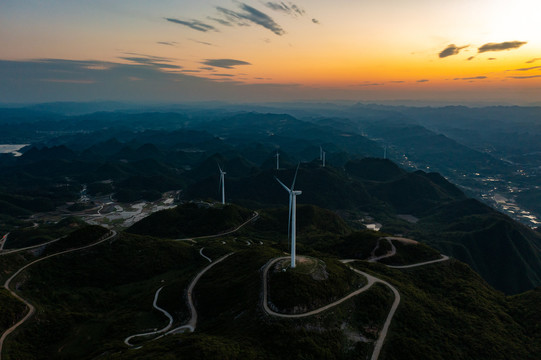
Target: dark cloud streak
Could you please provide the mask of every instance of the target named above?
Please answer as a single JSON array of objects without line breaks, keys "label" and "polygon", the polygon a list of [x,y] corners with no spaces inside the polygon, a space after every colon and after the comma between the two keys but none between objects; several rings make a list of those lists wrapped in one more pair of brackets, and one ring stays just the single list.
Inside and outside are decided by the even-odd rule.
[{"label": "dark cloud streak", "polygon": [[221,7],[215,7],[221,14],[225,16],[228,22],[233,23],[239,26],[246,26],[250,23],[256,24],[261,26],[271,31],[275,34],[280,36],[286,33],[285,32],[280,25],[275,22],[271,17],[264,13],[248,5],[243,3],[239,3],[239,6],[242,12],[238,12]]},{"label": "dark cloud streak", "polygon": [[160,41],[158,42],[157,43],[157,44],[169,46],[176,46],[177,43],[175,42],[168,42],[164,41]]},{"label": "dark cloud streak", "polygon": [[195,30],[203,32],[214,31],[219,31],[214,26],[206,24],[198,20],[196,20],[186,21],[173,18],[163,18],[167,21],[178,24],[183,25]]},{"label": "dark cloud streak", "polygon": [[541,69],[541,66],[533,66],[535,67],[522,68],[511,70],[509,71],[528,71],[537,69]]},{"label": "dark cloud streak", "polygon": [[224,26],[228,26],[230,27],[234,25],[230,22],[226,20],[218,18],[211,17],[207,17],[208,19],[216,22]]},{"label": "dark cloud streak", "polygon": [[155,67],[161,69],[181,69],[182,67],[178,65],[169,64],[167,63],[172,61],[163,58],[149,57],[140,57],[134,56],[132,57],[121,57],[119,58],[125,60],[141,65],[146,65]]},{"label": "dark cloud streak", "polygon": [[273,10],[283,12],[290,15],[297,16],[302,16],[305,14],[305,10],[298,6],[290,2],[288,2],[289,6],[283,2],[277,3],[279,2],[266,2],[264,5],[269,8]]},{"label": "dark cloud streak", "polygon": [[494,43],[489,43],[485,44],[478,48],[478,53],[481,53],[491,51],[499,51],[515,49],[520,47],[526,44],[528,42],[516,41],[508,41],[510,42]]},{"label": "dark cloud streak", "polygon": [[488,77],[486,76],[477,76],[475,77],[471,77],[457,78],[452,79],[454,80],[480,80],[485,79]]},{"label": "dark cloud streak", "polygon": [[459,47],[453,44],[450,44],[443,50],[439,53],[439,57],[442,58],[444,58],[450,56],[459,54],[460,50],[465,48],[469,46],[469,45]]},{"label": "dark cloud streak", "polygon": [[529,76],[510,76],[507,78],[518,79],[526,79],[537,78],[541,78],[541,75],[533,75]]},{"label": "dark cloud streak", "polygon": [[236,66],[243,65],[252,65],[248,62],[239,60],[231,59],[207,59],[201,63],[212,67],[216,67],[228,69],[232,69]]}]

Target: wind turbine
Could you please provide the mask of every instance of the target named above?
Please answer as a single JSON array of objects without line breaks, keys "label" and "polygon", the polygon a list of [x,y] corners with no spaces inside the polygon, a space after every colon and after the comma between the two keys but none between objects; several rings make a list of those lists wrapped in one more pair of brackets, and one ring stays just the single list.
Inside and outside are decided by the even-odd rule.
[{"label": "wind turbine", "polygon": [[224,175],[227,174],[221,168],[219,164],[218,165],[220,173],[220,183],[219,187],[221,187],[222,203],[223,204],[225,204],[225,179]]},{"label": "wind turbine", "polygon": [[325,167],[325,162],[326,152],[324,151],[322,151],[322,167]]},{"label": "wind turbine", "polygon": [[275,176],[275,178],[278,182],[289,194],[289,207],[288,228],[288,232],[291,236],[291,268],[295,268],[296,244],[296,196],[302,194],[302,191],[294,190],[294,187],[300,163],[297,167],[293,181],[290,189],[285,185]]},{"label": "wind turbine", "polygon": [[279,170],[279,154],[278,149],[275,156],[276,158],[276,170]]}]

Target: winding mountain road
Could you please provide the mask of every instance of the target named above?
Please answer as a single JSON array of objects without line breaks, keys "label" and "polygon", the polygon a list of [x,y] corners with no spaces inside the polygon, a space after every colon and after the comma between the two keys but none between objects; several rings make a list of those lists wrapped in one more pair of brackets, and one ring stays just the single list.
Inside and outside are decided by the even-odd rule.
[{"label": "winding mountain road", "polygon": [[[392,243],[391,238],[381,238],[383,239],[378,239],[376,246],[373,250],[371,254],[371,258],[368,259],[369,262],[376,262],[384,258],[393,257],[396,253],[396,248]],[[380,241],[380,240],[384,239],[387,240],[391,247],[391,251],[390,251],[383,255],[377,257],[375,256],[375,252],[379,249]]]},{"label": "winding mountain road", "polygon": [[235,253],[229,253],[215,261],[210,264],[197,274],[190,284],[187,291],[188,304],[191,312],[191,317],[187,324],[176,328],[166,333],[166,335],[182,332],[187,329],[191,332],[195,331],[197,323],[197,312],[193,302],[193,290],[195,286],[204,273],[205,273],[210,269],[217,264],[221,262],[230,256]]},{"label": "winding mountain road", "polygon": [[431,264],[449,260],[450,259],[448,256],[441,254],[442,257],[439,259],[424,262],[408,265],[395,266],[391,265],[386,265],[387,267],[397,269],[406,269],[411,268],[428,265]]},{"label": "winding mountain road", "polygon": [[254,211],[254,214],[247,220],[246,221],[235,228],[231,230],[221,233],[212,235],[208,235],[196,237],[191,237],[179,239],[174,239],[177,241],[194,241],[198,239],[206,239],[219,237],[231,234],[236,232],[249,223],[256,220],[259,216],[259,213],[256,211]]},{"label": "winding mountain road", "polygon": [[204,247],[202,247],[199,252],[200,255],[204,258],[210,262],[212,262],[212,260],[208,257],[205,255],[204,255],[202,251],[203,251]]},{"label": "winding mountain road", "polygon": [[157,305],[157,301],[160,293],[163,288],[163,286],[156,291],[153,303],[153,307],[164,314],[169,320],[168,324],[163,328],[155,331],[144,333],[132,335],[128,337],[124,340],[124,343],[129,346],[135,346],[129,342],[134,338],[141,337],[159,334],[163,333],[169,330],[172,326],[173,322],[173,318],[170,313],[165,310]]},{"label": "winding mountain road", "polygon": [[22,248],[14,249],[0,250],[0,256],[5,255],[11,254],[28,250],[36,249],[37,248],[48,245],[52,243],[56,242],[65,237],[64,235],[63,237],[57,238],[44,243],[39,244],[26,247]]},{"label": "winding mountain road", "polygon": [[[111,230],[108,236],[106,236],[94,243],[77,248],[70,249],[55,253],[36,260],[22,267],[18,270],[9,278],[8,278],[4,284],[4,288],[10,292],[12,296],[13,296],[25,304],[29,310],[25,316],[14,325],[5,331],[0,338],[0,360],[2,359],[2,351],[5,340],[10,334],[32,317],[35,312],[35,307],[28,301],[21,297],[9,287],[12,280],[17,277],[20,273],[29,267],[37,263],[50,258],[69,253],[86,249],[93,247],[113,238],[117,235],[116,231]],[[59,240],[57,239],[47,243],[49,243]],[[18,249],[18,251],[22,251],[22,249]],[[38,245],[43,246],[44,244]]]},{"label": "winding mountain road", "polygon": [[307,312],[298,314],[286,314],[278,313],[272,310],[268,305],[268,284],[267,280],[268,274],[269,269],[277,262],[285,259],[289,259],[289,257],[280,257],[274,259],[268,263],[265,267],[263,271],[263,305],[264,309],[268,314],[276,317],[287,318],[300,318],[318,314],[331,308],[336,306],[353,297],[369,289],[378,279],[374,277],[356,270],[355,271],[367,277],[367,284],[361,288],[334,302],[319,308],[312,311]]},{"label": "winding mountain road", "polygon": [[[186,324],[168,331],[172,324],[172,319],[169,313],[163,309],[157,307],[156,303],[158,298],[159,292],[161,288],[156,293],[153,306],[164,313],[170,319],[170,323],[164,328],[156,331],[133,335],[125,339],[124,343],[129,346],[135,346],[129,342],[132,338],[161,334],[163,335],[155,338],[154,340],[162,337],[166,335],[180,333],[186,331],[194,332],[197,324],[197,313],[192,296],[194,287],[205,272],[234,253],[227,254],[212,263],[212,259],[203,254],[204,247],[199,250],[200,255],[211,263],[197,274],[188,287],[187,292],[188,303],[191,314],[190,320]],[[236,232],[249,223],[255,220],[259,217],[259,213],[254,211],[253,215],[247,220],[235,228],[231,230],[218,234],[178,239],[174,239],[177,241],[187,241],[196,243],[195,239],[206,239],[219,237]]]},{"label": "winding mountain road", "polygon": [[[386,319],[375,343],[373,352],[370,359],[374,360],[378,359],[389,329],[392,320],[400,303],[401,299],[399,291],[389,283],[352,267],[349,268],[367,278],[367,284],[361,288],[332,303],[317,309],[307,312],[299,314],[284,314],[278,313],[269,308],[268,303],[268,285],[267,281],[269,269],[278,261],[290,258],[288,257],[279,257],[268,262],[265,266],[263,272],[263,307],[265,312],[273,316],[283,318],[301,318],[318,314],[340,304],[349,299],[367,290],[376,283],[380,283],[388,287],[394,293],[394,299]],[[374,262],[378,260],[396,255],[396,249],[390,240],[395,240],[402,241],[406,239],[388,237],[383,239],[387,240],[391,246],[391,251],[384,255],[377,257],[374,255],[379,247],[379,240],[371,256],[367,261]],[[405,269],[423,266],[449,260],[449,256],[441,255],[443,258],[404,266],[386,266],[390,268],[401,269]],[[340,261],[345,264],[363,260],[357,259],[345,259]]]}]

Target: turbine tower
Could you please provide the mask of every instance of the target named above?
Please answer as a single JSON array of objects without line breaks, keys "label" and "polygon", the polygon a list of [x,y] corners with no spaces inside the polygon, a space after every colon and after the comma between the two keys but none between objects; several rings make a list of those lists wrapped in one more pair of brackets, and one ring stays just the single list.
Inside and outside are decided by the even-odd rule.
[{"label": "turbine tower", "polygon": [[296,196],[302,194],[302,191],[294,190],[294,187],[296,179],[299,166],[297,167],[294,178],[290,189],[285,185],[276,177],[275,178],[278,182],[289,194],[289,208],[288,227],[288,231],[291,235],[291,268],[295,268],[296,244]]},{"label": "turbine tower", "polygon": [[279,154],[278,149],[275,156],[276,158],[276,170],[279,170]]},{"label": "turbine tower", "polygon": [[325,162],[326,152],[324,151],[322,151],[322,167],[325,167]]},{"label": "turbine tower", "polygon": [[224,175],[227,174],[221,168],[219,164],[218,165],[220,173],[220,183],[222,199],[222,204],[225,204],[225,179]]}]

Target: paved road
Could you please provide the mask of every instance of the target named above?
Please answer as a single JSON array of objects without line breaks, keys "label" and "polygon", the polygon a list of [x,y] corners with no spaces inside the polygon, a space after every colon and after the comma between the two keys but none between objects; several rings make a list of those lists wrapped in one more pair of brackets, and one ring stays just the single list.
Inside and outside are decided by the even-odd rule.
[{"label": "paved road", "polygon": [[157,301],[159,296],[159,294],[163,288],[163,286],[156,291],[153,303],[153,307],[161,312],[167,317],[169,321],[167,325],[163,328],[155,331],[145,333],[137,334],[127,337],[124,341],[125,344],[129,346],[134,346],[134,345],[130,343],[131,339],[138,337],[142,337],[147,336],[159,334],[163,333],[167,331],[172,327],[173,321],[173,317],[165,310],[157,305]]},{"label": "paved road", "polygon": [[202,247],[199,252],[201,256],[210,262],[212,262],[212,260],[208,257],[204,255],[202,251],[203,251],[204,247]]},{"label": "paved road", "polygon": [[194,305],[193,300],[193,290],[195,286],[203,274],[211,268],[217,264],[221,262],[233,254],[234,253],[229,253],[210,264],[197,274],[190,284],[187,291],[188,303],[191,313],[191,317],[187,324],[176,328],[166,333],[166,335],[182,332],[187,329],[191,332],[195,331],[197,323],[197,312]]},{"label": "paved road", "polygon": [[371,258],[368,259],[369,262],[375,262],[380,260],[384,258],[393,257],[396,253],[396,247],[392,244],[391,239],[392,238],[382,238],[386,240],[387,240],[391,247],[391,251],[381,256],[375,257],[375,253],[379,247],[380,241],[382,239],[378,239],[377,246],[373,249]]},{"label": "paved road", "polygon": [[[265,267],[263,274],[263,309],[270,315],[283,318],[302,318],[320,313],[340,304],[345,301],[367,290],[375,283],[381,283],[388,287],[394,294],[394,299],[393,303],[381,330],[379,336],[374,345],[374,349],[370,360],[376,360],[378,359],[389,329],[390,325],[401,300],[401,297],[397,289],[387,282],[354,268],[350,267],[355,272],[367,278],[368,282],[364,287],[352,293],[337,301],[312,311],[300,314],[284,314],[276,313],[268,307],[268,286],[267,279],[269,269],[278,261],[289,257],[282,257],[271,260]],[[388,266],[388,267],[400,269],[418,267],[448,260],[448,256],[442,255],[441,259],[403,266]],[[385,255],[377,258],[373,258],[368,261],[377,261],[373,259],[379,259],[392,256],[397,252],[391,242],[392,238],[386,238],[392,247],[392,251]],[[354,259],[345,259],[340,261],[345,264],[360,260]]]},{"label": "paved road", "polygon": [[243,227],[249,223],[253,221],[259,217],[259,213],[255,210],[253,216],[235,228],[231,230],[222,233],[211,235],[202,236],[196,237],[192,237],[179,239],[175,239],[175,240],[180,241],[193,241],[197,239],[201,239],[214,238],[223,236],[231,234],[236,232]]},{"label": "paved road", "polygon": [[44,246],[48,245],[52,243],[56,242],[65,237],[65,236],[47,242],[23,248],[13,249],[4,250],[0,251],[0,256],[3,255],[11,254],[28,250],[30,250]]},{"label": "paved road", "polygon": [[387,265],[386,266],[390,268],[400,269],[404,269],[418,267],[440,262],[449,260],[449,257],[445,255],[441,254],[442,257],[439,259],[428,261],[420,263],[413,264],[409,265],[395,266]]},{"label": "paved road", "polygon": [[7,233],[3,236],[2,237],[0,240],[0,251],[2,251],[9,234],[9,232]]},{"label": "paved road", "polygon": [[[338,305],[351,298],[367,290],[378,280],[374,277],[366,274],[367,284],[361,288],[338,300],[332,303],[312,311],[307,312],[299,314],[286,314],[278,313],[274,311],[268,307],[268,288],[267,277],[269,269],[277,262],[285,259],[289,259],[289,257],[279,257],[269,262],[264,269],[263,276],[263,306],[265,311],[270,315],[283,318],[300,318],[317,314],[327,310]],[[356,272],[360,273],[359,271],[355,270]],[[365,275],[364,273],[361,274]]]},{"label": "paved road", "polygon": [[109,235],[98,241],[89,245],[86,245],[78,248],[70,249],[46,256],[30,263],[22,267],[9,278],[8,278],[4,284],[4,288],[10,292],[13,296],[22,302],[27,306],[29,310],[27,314],[21,320],[11,327],[4,332],[0,338],[0,360],[1,360],[2,356],[2,352],[3,344],[8,335],[14,331],[30,318],[35,312],[35,307],[29,302],[18,295],[15,291],[11,290],[9,286],[12,280],[17,277],[20,273],[29,267],[37,263],[50,258],[60,255],[73,252],[82,250],[87,249],[100,244],[116,236],[116,231],[111,230]]}]

